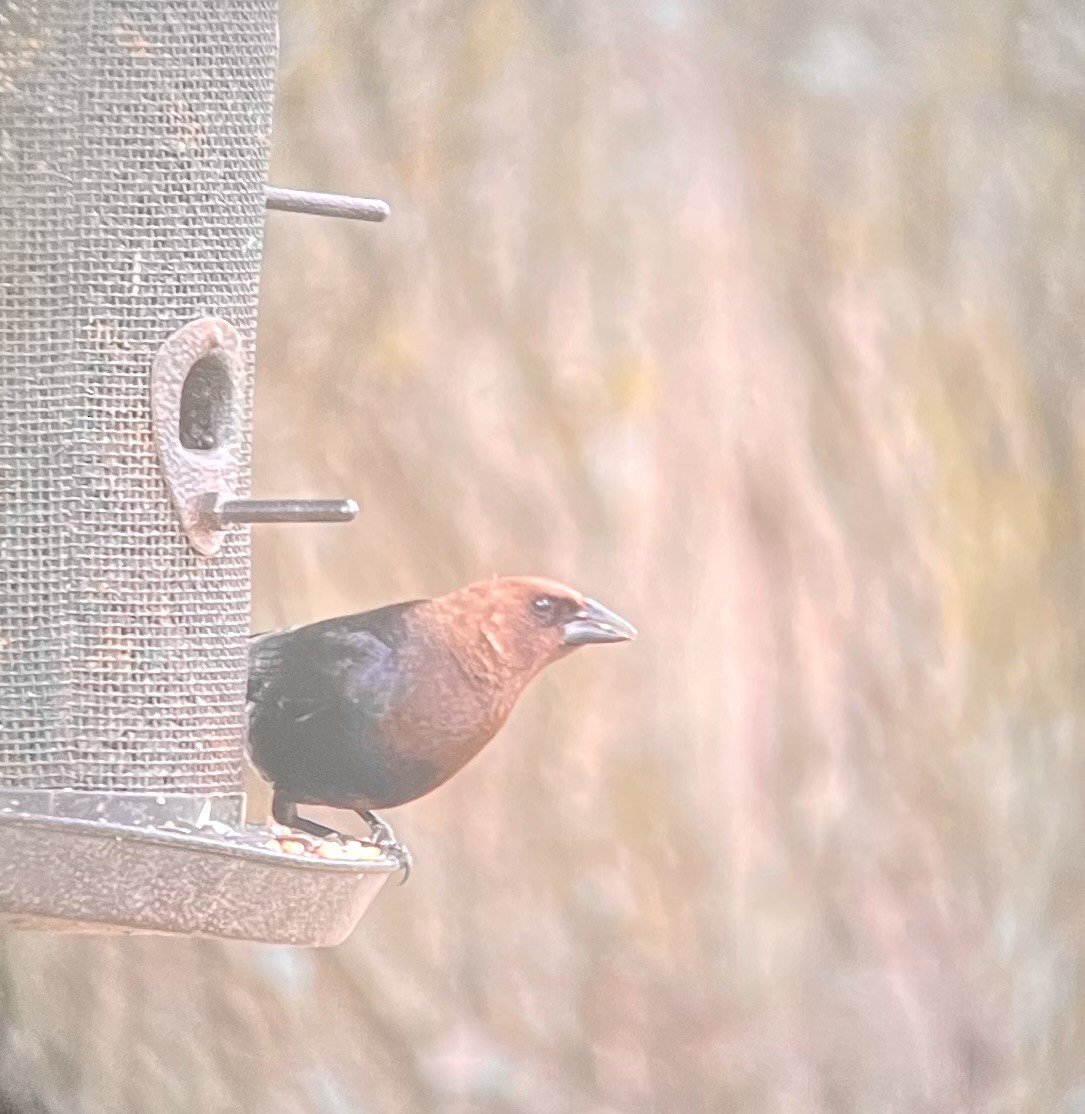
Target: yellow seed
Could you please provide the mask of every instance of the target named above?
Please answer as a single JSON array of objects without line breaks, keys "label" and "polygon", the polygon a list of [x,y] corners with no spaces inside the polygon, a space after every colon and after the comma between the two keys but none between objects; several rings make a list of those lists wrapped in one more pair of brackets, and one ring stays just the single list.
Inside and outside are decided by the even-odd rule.
[{"label": "yellow seed", "polygon": [[344,845],[344,850],[347,858],[357,861],[366,860],[372,860],[380,858],[382,853],[378,847],[353,840]]},{"label": "yellow seed", "polygon": [[305,845],[297,840],[287,839],[279,840],[279,846],[282,852],[295,855],[304,853],[305,849]]},{"label": "yellow seed", "polygon": [[345,857],[345,848],[339,844],[328,842],[321,842],[316,849],[316,854],[320,857],[327,859],[340,859]]}]

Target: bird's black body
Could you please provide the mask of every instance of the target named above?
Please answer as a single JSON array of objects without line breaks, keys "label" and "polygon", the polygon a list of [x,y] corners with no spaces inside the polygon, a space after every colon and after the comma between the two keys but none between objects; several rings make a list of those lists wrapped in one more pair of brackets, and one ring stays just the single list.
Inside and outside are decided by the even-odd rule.
[{"label": "bird's black body", "polygon": [[368,807],[375,802],[394,803],[408,791],[401,756],[387,753],[381,733],[382,722],[394,706],[405,679],[400,664],[400,650],[408,636],[405,615],[419,601],[411,601],[286,631],[254,636],[250,641],[249,701],[249,745],[254,764],[274,786],[277,794],[295,803],[316,803],[349,808]]}]

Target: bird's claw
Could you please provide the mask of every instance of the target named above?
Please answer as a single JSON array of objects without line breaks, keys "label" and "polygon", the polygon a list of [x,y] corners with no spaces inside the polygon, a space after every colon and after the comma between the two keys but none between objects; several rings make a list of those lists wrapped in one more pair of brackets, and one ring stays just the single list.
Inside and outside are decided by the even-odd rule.
[{"label": "bird's claw", "polygon": [[391,826],[373,812],[363,809],[358,815],[370,826],[371,840],[385,855],[398,863],[403,875],[400,884],[405,884],[409,877],[413,863],[413,859],[407,847],[398,841]]},{"label": "bird's claw", "polygon": [[410,876],[413,860],[409,849],[404,845],[397,842],[387,845],[379,844],[383,853],[397,862],[402,873],[400,885],[405,884]]}]

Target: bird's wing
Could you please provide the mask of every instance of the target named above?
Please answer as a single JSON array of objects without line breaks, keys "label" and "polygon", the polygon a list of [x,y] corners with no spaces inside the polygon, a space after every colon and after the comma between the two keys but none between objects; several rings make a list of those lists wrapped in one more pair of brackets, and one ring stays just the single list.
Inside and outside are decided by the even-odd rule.
[{"label": "bird's wing", "polygon": [[317,715],[331,704],[349,703],[363,705],[368,716],[378,718],[387,710],[394,688],[394,650],[372,631],[330,626],[314,626],[253,636],[249,643],[248,699],[250,710],[261,707],[279,719],[300,722]]}]

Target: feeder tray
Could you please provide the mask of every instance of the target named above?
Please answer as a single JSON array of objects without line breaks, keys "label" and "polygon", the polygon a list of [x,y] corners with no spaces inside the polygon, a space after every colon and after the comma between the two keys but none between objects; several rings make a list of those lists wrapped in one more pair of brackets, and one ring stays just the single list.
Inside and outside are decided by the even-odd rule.
[{"label": "feeder tray", "polygon": [[[120,801],[99,795],[61,791],[50,794],[0,795],[0,928],[40,929],[58,932],[202,936],[310,946],[332,946],[345,940],[398,863],[374,847],[358,847],[372,854],[364,862],[319,856],[330,848],[344,855],[345,848],[299,835],[296,841],[282,837],[272,828],[231,826],[236,822],[236,800],[204,801],[202,814],[189,824],[178,819],[196,803],[190,798],[127,798]],[[293,842],[313,849],[289,855],[280,848]]]},{"label": "feeder tray", "polygon": [[377,222],[389,213],[382,201],[268,187],[267,164],[277,45],[276,0],[61,0],[6,6],[0,19],[0,493],[0,926],[75,932],[166,933],[313,945],[342,941],[399,863],[376,851],[285,854],[271,829],[244,825],[244,776],[250,580],[249,523],[349,521],[358,511],[353,500],[262,500],[249,497],[255,335],[264,222],[267,208]]}]

